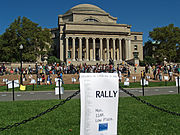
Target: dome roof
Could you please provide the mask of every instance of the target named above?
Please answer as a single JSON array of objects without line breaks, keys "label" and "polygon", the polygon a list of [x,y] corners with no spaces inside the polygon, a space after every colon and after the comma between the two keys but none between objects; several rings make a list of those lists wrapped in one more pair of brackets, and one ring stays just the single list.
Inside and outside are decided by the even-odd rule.
[{"label": "dome roof", "polygon": [[73,7],[64,14],[76,12],[81,13],[85,13],[89,12],[92,13],[90,12],[97,13],[102,13],[100,14],[104,13],[102,14],[107,13],[105,11],[98,7],[94,5],[90,4],[81,4],[77,5]]}]

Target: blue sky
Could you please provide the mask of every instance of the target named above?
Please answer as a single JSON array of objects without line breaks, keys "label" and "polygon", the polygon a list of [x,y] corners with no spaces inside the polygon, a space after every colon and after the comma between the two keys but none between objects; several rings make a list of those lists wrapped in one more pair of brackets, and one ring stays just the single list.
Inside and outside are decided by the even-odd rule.
[{"label": "blue sky", "polygon": [[143,39],[145,43],[148,39],[149,31],[152,31],[156,27],[160,27],[165,26],[171,23],[180,28],[180,0],[127,0],[129,1],[121,0],[28,0],[30,1],[22,0],[3,0],[0,4],[0,34],[4,33],[6,28],[19,16],[24,16],[28,18],[32,21],[37,23],[44,28],[44,27],[49,28],[53,28],[57,27],[58,14],[64,14],[68,10],[74,6],[81,4],[92,4],[97,6],[101,8],[115,17],[118,17],[118,23],[124,24],[128,24],[132,25],[132,31],[143,32]]}]

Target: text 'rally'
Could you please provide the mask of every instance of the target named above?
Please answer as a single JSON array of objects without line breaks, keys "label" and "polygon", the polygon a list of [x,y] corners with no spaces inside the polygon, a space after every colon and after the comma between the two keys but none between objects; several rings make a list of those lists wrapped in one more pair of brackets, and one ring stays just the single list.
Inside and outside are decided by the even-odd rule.
[{"label": "text 'rally'", "polygon": [[96,98],[107,98],[116,97],[117,96],[117,92],[119,91],[96,91]]}]

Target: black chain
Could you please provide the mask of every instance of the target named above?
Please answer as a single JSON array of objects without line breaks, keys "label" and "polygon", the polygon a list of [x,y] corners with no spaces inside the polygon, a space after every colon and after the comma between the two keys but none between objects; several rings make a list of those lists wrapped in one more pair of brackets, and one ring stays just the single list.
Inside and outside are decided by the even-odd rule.
[{"label": "black chain", "polygon": [[161,111],[164,112],[168,113],[173,115],[180,116],[180,113],[170,111],[163,108],[161,108],[150,103],[144,100],[143,100],[140,98],[136,96],[128,91],[124,89],[120,86],[120,90],[121,90],[132,97],[141,102],[149,106]]},{"label": "black chain", "polygon": [[15,123],[11,125],[9,125],[3,128],[0,128],[0,132],[5,130],[10,129],[14,127],[17,127],[28,122],[40,117],[45,114],[54,110],[55,109],[56,109],[60,106],[64,104],[68,101],[72,99],[70,98],[72,98],[79,94],[80,92],[80,90],[76,91],[75,93],[68,97],[64,100],[63,100],[58,104],[57,104],[43,112],[42,112],[35,116],[31,117],[30,118],[17,123]]},{"label": "black chain", "polygon": [[[80,93],[80,90],[76,91],[75,93],[68,97],[64,100],[63,100],[58,104],[57,104],[43,112],[42,112],[35,116],[31,117],[28,119],[22,121],[18,123],[15,123],[11,125],[9,125],[3,128],[0,128],[0,131],[2,131],[13,128],[13,127],[17,127],[28,122],[38,118],[47,113],[53,111],[53,110],[58,108],[60,106],[64,104],[68,101],[72,99],[74,97]],[[173,112],[165,109],[163,108],[161,108],[151,104],[151,103],[146,102],[148,101],[143,100],[140,98],[136,96],[128,91],[124,89],[120,86],[120,90],[121,90],[132,97],[141,102],[147,105],[159,110],[173,115],[180,116],[180,113]]]}]

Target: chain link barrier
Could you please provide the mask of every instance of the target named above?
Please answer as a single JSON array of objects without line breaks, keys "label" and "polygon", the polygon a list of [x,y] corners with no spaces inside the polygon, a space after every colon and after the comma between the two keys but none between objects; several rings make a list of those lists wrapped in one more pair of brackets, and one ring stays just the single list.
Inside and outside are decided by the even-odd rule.
[{"label": "chain link barrier", "polygon": [[144,100],[143,100],[140,98],[136,96],[128,91],[124,89],[120,86],[120,90],[121,90],[130,96],[134,98],[138,101],[149,106],[153,108],[161,111],[164,112],[168,113],[173,115],[180,116],[180,113],[175,112],[167,110],[168,109],[161,108],[150,103]]},{"label": "chain link barrier", "polygon": [[[30,118],[17,123],[15,123],[11,125],[9,125],[3,128],[0,128],[0,132],[5,130],[10,129],[14,127],[17,127],[21,125],[31,121],[40,117],[43,115],[56,109],[60,106],[64,104],[68,101],[72,99],[73,97],[77,96],[80,92],[80,90],[76,91],[75,93],[68,97],[64,100],[63,100],[58,104],[57,104],[52,107],[48,109],[43,112],[42,112],[35,116],[31,117]],[[136,96],[128,91],[124,89],[120,86],[120,90],[121,90],[130,96],[134,98],[138,101],[151,107],[161,111],[164,112],[168,113],[173,115],[180,116],[180,113],[170,111],[166,109],[162,108],[161,108],[150,103]]]},{"label": "chain link barrier", "polygon": [[5,130],[10,129],[14,127],[17,127],[21,125],[31,121],[40,117],[43,115],[56,109],[60,106],[66,103],[66,102],[70,100],[74,97],[80,93],[80,90],[77,91],[73,94],[65,99],[66,100],[62,100],[59,104],[57,104],[52,107],[48,109],[43,112],[42,112],[35,116],[31,117],[30,118],[17,123],[15,123],[11,125],[9,125],[3,128],[0,128],[0,132]]}]

